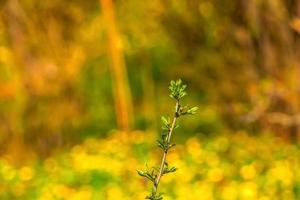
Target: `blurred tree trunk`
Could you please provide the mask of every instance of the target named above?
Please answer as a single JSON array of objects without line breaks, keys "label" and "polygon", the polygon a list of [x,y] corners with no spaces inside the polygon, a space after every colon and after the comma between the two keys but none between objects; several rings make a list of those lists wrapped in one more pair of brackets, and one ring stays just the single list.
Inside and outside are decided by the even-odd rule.
[{"label": "blurred tree trunk", "polygon": [[132,128],[133,124],[133,108],[130,89],[127,74],[122,47],[122,42],[120,32],[119,32],[115,17],[113,4],[112,0],[100,0],[100,4],[102,8],[102,13],[104,17],[106,24],[107,35],[110,48],[111,60],[111,64],[110,66],[112,78],[116,115],[118,126],[121,130],[128,131]]}]

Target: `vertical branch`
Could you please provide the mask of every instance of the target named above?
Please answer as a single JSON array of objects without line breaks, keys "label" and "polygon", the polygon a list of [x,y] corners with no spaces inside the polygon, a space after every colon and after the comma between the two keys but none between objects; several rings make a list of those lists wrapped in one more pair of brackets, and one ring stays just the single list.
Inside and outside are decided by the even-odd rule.
[{"label": "vertical branch", "polygon": [[116,114],[118,126],[121,130],[128,131],[132,128],[133,124],[133,109],[130,90],[124,58],[122,47],[121,37],[118,28],[115,17],[114,11],[113,4],[112,0],[99,0],[102,8],[102,13],[106,22],[106,27],[111,57],[111,63],[110,67],[112,78],[115,107]]},{"label": "vertical branch", "polygon": [[[166,151],[164,151],[160,166],[159,171],[159,172],[156,179],[154,183],[154,192],[156,195],[156,191],[157,192],[161,177],[162,177],[165,163],[169,148],[167,148]],[[176,121],[178,117],[179,107],[180,109],[179,101],[177,101],[175,106],[176,108],[174,116],[171,127],[168,133],[167,138],[167,143],[169,146],[171,138],[171,137],[175,127],[176,123]]]},{"label": "vertical branch", "polygon": [[170,167],[167,161],[167,156],[169,149],[176,145],[170,143],[173,131],[179,126],[175,123],[179,117],[185,115],[191,115],[195,114],[199,107],[193,107],[189,108],[186,106],[181,107],[180,103],[180,99],[187,95],[185,91],[187,85],[182,85],[182,81],[180,79],[176,81],[171,81],[169,88],[171,92],[169,96],[175,100],[176,100],[175,111],[172,122],[169,117],[167,118],[163,116],[162,119],[164,125],[162,126],[163,131],[161,140],[157,140],[157,146],[163,150],[163,153],[159,167],[152,167],[152,171],[148,169],[144,171],[138,170],[137,171],[139,175],[148,179],[153,183],[153,188],[149,196],[146,197],[146,199],[153,200],[162,200],[163,198],[161,193],[158,193],[158,188],[161,178],[166,174],[175,172],[178,169],[175,167]]}]

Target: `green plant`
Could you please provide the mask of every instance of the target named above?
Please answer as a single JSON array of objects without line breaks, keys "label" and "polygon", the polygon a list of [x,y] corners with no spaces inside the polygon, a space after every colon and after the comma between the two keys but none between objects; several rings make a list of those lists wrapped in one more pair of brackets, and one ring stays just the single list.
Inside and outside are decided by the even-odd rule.
[{"label": "green plant", "polygon": [[169,96],[174,99],[176,103],[175,105],[175,109],[172,121],[170,117],[166,117],[162,116],[161,118],[163,123],[161,139],[157,140],[157,145],[163,152],[161,162],[159,167],[153,167],[149,170],[148,166],[146,170],[138,170],[138,174],[143,177],[147,178],[149,180],[153,183],[153,187],[150,194],[145,198],[152,200],[162,200],[163,198],[162,193],[158,193],[158,187],[162,176],[166,174],[176,172],[177,168],[168,164],[167,159],[167,155],[169,150],[176,145],[171,143],[171,138],[173,133],[175,129],[179,127],[177,123],[177,119],[182,116],[187,115],[191,115],[195,114],[199,107],[190,107],[181,105],[181,99],[188,94],[185,91],[187,85],[183,85],[180,79],[176,81],[171,80],[169,88],[171,92]]}]

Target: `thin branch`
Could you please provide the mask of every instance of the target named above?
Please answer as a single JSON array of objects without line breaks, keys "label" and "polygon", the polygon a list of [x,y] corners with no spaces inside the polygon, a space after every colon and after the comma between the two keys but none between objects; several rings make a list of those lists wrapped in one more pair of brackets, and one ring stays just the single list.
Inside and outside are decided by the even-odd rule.
[{"label": "thin branch", "polygon": [[138,174],[143,177],[148,179],[153,183],[153,187],[152,191],[149,196],[146,197],[146,199],[155,200],[162,200],[163,198],[161,193],[157,193],[159,184],[161,179],[163,175],[174,172],[178,169],[175,167],[169,167],[169,166],[166,160],[169,149],[175,146],[175,144],[170,144],[171,138],[174,131],[177,127],[176,122],[177,118],[184,115],[192,115],[196,113],[198,107],[190,107],[180,105],[180,99],[187,95],[185,91],[187,85],[183,85],[180,79],[176,81],[171,81],[169,88],[171,92],[169,96],[176,101],[174,117],[173,116],[172,124],[170,118],[162,116],[163,128],[162,126],[163,132],[161,140],[157,140],[157,146],[163,150],[163,153],[160,165],[159,167],[155,167],[151,170],[148,169],[144,170],[137,170]]},{"label": "thin branch", "polygon": [[[161,177],[162,177],[165,163],[169,148],[167,148],[166,151],[164,151],[160,166],[159,171],[159,173],[154,183],[154,194],[156,194],[159,184]],[[177,118],[178,118],[178,113],[180,105],[178,100],[176,103],[176,109],[173,120],[172,124],[167,136],[167,144],[169,145],[171,139],[172,133],[173,133]]]}]

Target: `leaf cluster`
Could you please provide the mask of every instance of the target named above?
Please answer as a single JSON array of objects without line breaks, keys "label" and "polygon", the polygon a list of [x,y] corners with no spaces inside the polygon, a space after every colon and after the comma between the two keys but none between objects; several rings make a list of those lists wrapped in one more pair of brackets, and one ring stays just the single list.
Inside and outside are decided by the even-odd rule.
[{"label": "leaf cluster", "polygon": [[169,90],[170,88],[171,94],[169,96],[172,98],[176,99],[177,101],[181,99],[182,98],[187,95],[186,91],[185,90],[187,86],[182,84],[182,83],[181,79],[176,80],[178,81],[173,81],[173,79],[170,83]]},{"label": "leaf cluster", "polygon": [[151,193],[151,194],[144,199],[155,200],[162,200],[163,198],[162,193],[156,193],[153,189]]},{"label": "leaf cluster", "polygon": [[153,167],[152,170],[147,169],[143,171],[141,170],[137,170],[138,174],[141,176],[146,178],[152,182],[155,183],[155,181],[157,177],[157,170],[158,172],[157,168]]},{"label": "leaf cluster", "polygon": [[[161,138],[160,140],[157,140],[157,146],[163,150],[165,152],[166,152],[171,148],[175,146],[175,144],[170,144],[168,141],[168,133],[170,132],[171,126],[170,118],[169,117],[167,118],[163,116],[162,117],[161,119],[163,123],[162,129],[162,133]],[[179,127],[179,125],[177,125],[173,128],[175,129]]]},{"label": "leaf cluster", "polygon": [[[181,79],[179,79],[176,81],[171,80],[169,88],[171,93],[170,94],[169,96],[174,99],[178,102],[185,96],[187,95],[186,88],[188,87],[182,83]],[[181,106],[179,103],[175,109],[177,117],[184,115],[194,115],[198,109],[198,107],[195,107]]]},{"label": "leaf cluster", "polygon": [[166,161],[164,164],[163,175],[166,174],[175,172],[177,169],[176,167],[170,167]]},{"label": "leaf cluster", "polygon": [[197,113],[198,107],[192,107],[182,106],[184,107],[180,107],[178,113],[179,116],[188,115],[193,115]]}]

